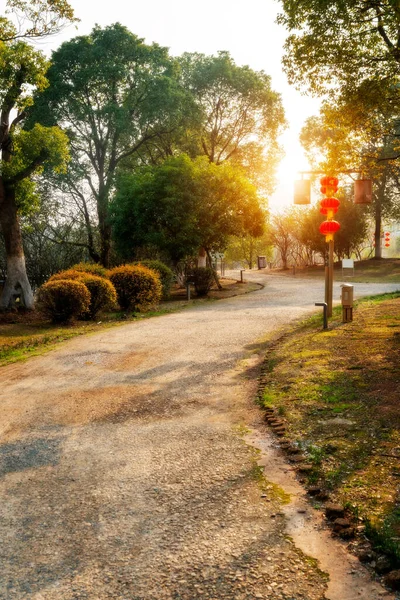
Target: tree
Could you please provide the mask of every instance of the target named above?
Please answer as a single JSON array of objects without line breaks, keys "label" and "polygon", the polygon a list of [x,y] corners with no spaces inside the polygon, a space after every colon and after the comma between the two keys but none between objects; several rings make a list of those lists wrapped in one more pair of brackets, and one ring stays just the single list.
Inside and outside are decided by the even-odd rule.
[{"label": "tree", "polygon": [[266,230],[263,235],[259,237],[256,237],[250,234],[246,234],[239,236],[232,237],[229,241],[225,254],[225,260],[229,261],[240,262],[245,261],[249,269],[252,269],[256,259],[256,256],[263,255],[267,256],[269,260],[271,253],[271,248]]},{"label": "tree", "polygon": [[197,53],[185,53],[179,60],[181,67],[183,84],[193,95],[201,115],[200,127],[192,131],[186,149],[191,156],[206,155],[210,161],[218,165],[228,160],[246,169],[247,176],[266,193],[271,192],[274,186],[274,171],[281,154],[277,140],[285,125],[284,112],[280,95],[272,90],[270,77],[263,72],[255,72],[247,66],[239,66],[235,64],[228,52],[219,52],[217,56],[207,56]]},{"label": "tree", "polygon": [[[367,216],[362,207],[354,204],[351,197],[351,190],[348,188],[344,190],[340,196],[340,206],[337,215],[334,217],[340,222],[340,230],[334,235],[334,250],[336,255],[339,260],[345,257],[350,258],[364,242],[368,234],[368,223]],[[325,220],[325,216],[320,213],[319,204],[308,209],[297,213],[297,224],[294,230],[294,236],[299,242],[313,253],[318,253],[327,260],[328,247],[323,236],[319,230],[320,224]]]},{"label": "tree", "polygon": [[217,166],[209,161],[207,157],[198,157],[192,161],[186,154],[166,160],[162,165],[143,169],[139,174],[122,174],[118,181],[116,193],[113,204],[113,218],[115,241],[116,246],[123,258],[128,260],[134,258],[135,248],[147,245],[152,245],[167,253],[176,265],[180,260],[196,253],[199,247],[204,247],[209,256],[212,251],[218,252],[224,250],[228,242],[229,236],[246,234],[261,235],[265,218],[255,189],[238,170],[227,164]]},{"label": "tree", "polygon": [[363,121],[364,112],[357,103],[353,104],[339,99],[335,104],[328,102],[322,106],[320,117],[313,117],[308,120],[301,134],[301,141],[314,167],[332,173],[342,173],[360,171],[362,176],[373,180],[373,201],[370,207],[363,209],[373,217],[375,225],[375,258],[381,258],[381,235],[383,219],[398,218],[400,211],[398,168],[396,163],[398,127],[392,118],[388,118],[379,110],[372,110],[367,120]]},{"label": "tree", "polygon": [[52,65],[48,72],[49,86],[38,98],[31,118],[48,125],[58,124],[67,130],[71,141],[72,162],[68,181],[63,181],[73,190],[82,189],[82,179],[87,185],[96,202],[100,239],[100,260],[105,266],[109,265],[111,245],[111,224],[109,218],[109,203],[115,180],[116,169],[127,159],[136,156],[149,144],[158,142],[180,126],[185,110],[187,95],[177,82],[175,62],[169,57],[167,50],[155,44],[149,46],[119,23],[102,29],[96,26],[90,35],[78,37],[64,43],[52,56]]},{"label": "tree", "polygon": [[283,13],[278,17],[278,22],[284,25],[291,32],[285,44],[284,66],[291,82],[301,87],[307,84],[310,91],[318,95],[326,93],[336,95],[338,86],[343,90],[350,90],[363,86],[365,93],[378,100],[378,93],[382,96],[382,92],[397,103],[399,99],[398,81],[400,61],[400,10],[397,2],[382,0],[336,0],[328,2],[324,0],[282,0]]},{"label": "tree", "polygon": [[7,277],[0,301],[0,308],[6,308],[12,304],[16,294],[22,294],[22,301],[28,309],[33,306],[33,296],[26,273],[25,263],[19,219],[20,214],[30,210],[36,202],[35,187],[31,177],[45,166],[60,170],[64,170],[68,157],[68,139],[57,127],[46,127],[36,124],[28,131],[21,130],[21,126],[25,119],[27,106],[31,103],[31,97],[27,91],[30,87],[40,89],[46,85],[45,75],[47,63],[42,54],[34,50],[25,42],[18,40],[9,42],[0,42],[0,57],[3,67],[0,71],[0,146],[1,152],[0,185],[0,223],[4,239],[7,258]]},{"label": "tree", "polygon": [[41,38],[58,33],[62,28],[71,23],[78,21],[71,6],[64,0],[6,0],[6,13],[10,18],[4,17],[0,17],[0,42],[10,42],[20,38],[29,39],[34,39]]},{"label": "tree", "polygon": [[296,244],[296,238],[294,234],[297,222],[295,211],[286,210],[285,213],[273,215],[269,225],[268,234],[270,243],[276,248],[280,256],[284,270],[288,269],[288,262],[292,252],[295,248]]},{"label": "tree", "polygon": [[65,25],[75,20],[73,10],[65,0],[7,0],[7,11],[11,17],[16,16],[18,27],[11,20],[4,16],[0,17],[0,217],[1,229],[4,237],[7,277],[0,301],[0,308],[6,308],[12,304],[16,294],[21,294],[22,301],[28,309],[33,306],[33,297],[26,271],[19,217],[33,208],[37,200],[34,183],[32,177],[45,167],[63,170],[68,159],[67,140],[60,130],[54,127],[46,128],[34,123],[29,132],[21,129],[26,117],[26,109],[32,104],[32,90],[42,89],[48,84],[45,75],[48,65],[44,56],[19,38],[43,37],[57,32]]}]

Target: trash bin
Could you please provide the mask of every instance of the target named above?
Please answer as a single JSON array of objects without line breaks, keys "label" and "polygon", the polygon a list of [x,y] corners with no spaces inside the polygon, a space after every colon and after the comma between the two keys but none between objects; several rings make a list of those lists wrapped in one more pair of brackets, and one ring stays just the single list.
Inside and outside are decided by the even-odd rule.
[{"label": "trash bin", "polygon": [[266,257],[264,256],[258,256],[257,259],[258,268],[259,270],[265,268],[266,268]]}]

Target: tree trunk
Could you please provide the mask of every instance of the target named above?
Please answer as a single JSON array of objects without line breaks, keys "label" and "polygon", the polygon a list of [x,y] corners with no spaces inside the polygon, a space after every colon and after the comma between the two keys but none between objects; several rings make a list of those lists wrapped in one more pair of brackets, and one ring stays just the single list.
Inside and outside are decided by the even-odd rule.
[{"label": "tree trunk", "polygon": [[0,180],[0,221],[5,243],[7,262],[7,277],[0,300],[0,309],[6,309],[15,306],[16,297],[20,297],[21,305],[28,309],[32,309],[34,304],[33,293],[27,277],[26,270],[21,231],[17,213],[17,209],[15,201],[15,191],[13,187],[8,187]]},{"label": "tree trunk", "polygon": [[111,226],[109,222],[109,216],[108,195],[106,187],[101,183],[99,187],[99,191],[97,199],[97,208],[99,225],[100,243],[100,260],[103,266],[107,268],[110,266],[111,242]]},{"label": "tree trunk", "polygon": [[379,193],[376,199],[375,216],[375,233],[374,231],[375,248],[374,259],[382,259],[381,236],[382,221],[381,208],[381,203]]},{"label": "tree trunk", "polygon": [[213,268],[212,263],[212,258],[208,249],[205,249],[206,255],[208,258],[213,272],[214,280],[219,290],[222,290],[222,285],[220,284],[218,276],[216,270]]},{"label": "tree trunk", "polygon": [[200,247],[197,259],[197,266],[203,268],[205,268],[207,265],[207,254],[205,249]]}]

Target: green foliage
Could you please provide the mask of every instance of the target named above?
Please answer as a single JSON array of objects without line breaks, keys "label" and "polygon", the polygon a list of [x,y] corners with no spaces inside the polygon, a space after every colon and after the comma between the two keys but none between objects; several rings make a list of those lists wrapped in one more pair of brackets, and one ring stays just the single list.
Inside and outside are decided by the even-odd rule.
[{"label": "green foliage", "polygon": [[60,279],[47,282],[39,289],[38,298],[38,305],[41,311],[55,323],[66,323],[88,311],[90,306],[90,294],[86,286],[81,281],[65,280]]},{"label": "green foliage", "polygon": [[[361,246],[367,237],[368,229],[367,216],[363,207],[354,204],[351,197],[349,190],[344,190],[338,211],[334,218],[340,223],[341,229],[335,234],[334,241],[334,250],[339,260],[345,257],[350,258],[355,251]],[[320,233],[319,228],[320,224],[325,220],[325,216],[320,213],[319,206],[316,205],[297,213],[296,226],[294,229],[294,236],[298,239],[300,243],[307,247],[310,251],[318,253],[322,256],[326,255],[327,251],[327,245],[325,241],[325,237]]]},{"label": "green foliage", "polygon": [[[331,92],[333,96],[337,90],[335,83],[348,89],[359,87],[361,83],[372,82],[371,89],[376,89],[376,83],[380,82],[382,88],[392,87],[392,97],[398,96],[398,90],[393,86],[398,79],[400,41],[398,35],[400,16],[397,3],[383,0],[350,1],[336,0],[328,2],[324,0],[281,0],[283,12],[277,19],[291,32],[286,42],[286,54],[284,58],[284,65],[290,81],[296,83],[303,88],[306,82],[314,93]],[[368,94],[368,85],[364,91]]]},{"label": "green foliage", "polygon": [[153,245],[168,253],[174,263],[186,257],[197,253],[198,249],[202,247],[215,251],[223,250],[227,244],[229,236],[247,233],[256,236],[262,235],[265,218],[255,189],[239,170],[226,163],[217,166],[204,157],[191,160],[186,154],[166,160],[161,166],[145,168],[138,174],[121,176],[117,183],[117,191],[113,204],[113,218],[115,241],[118,250],[123,257],[130,257],[133,248],[148,245]]},{"label": "green foliage", "polygon": [[196,294],[199,296],[206,296],[210,290],[214,281],[215,275],[213,269],[206,267],[198,267],[193,269],[191,279],[193,278]]},{"label": "green foliage", "polygon": [[99,276],[100,277],[107,278],[108,276],[107,270],[101,265],[97,263],[92,263],[82,262],[72,266],[71,269],[75,271],[82,272],[90,274]]},{"label": "green foliage", "polygon": [[201,114],[200,126],[193,134],[187,151],[191,156],[205,153],[210,161],[219,165],[227,160],[244,169],[250,180],[269,194],[274,186],[274,169],[280,157],[280,152],[277,140],[285,124],[284,113],[280,95],[272,90],[270,77],[263,72],[257,72],[246,66],[237,66],[228,52],[220,52],[215,56],[208,56],[198,53],[185,53],[179,60],[181,67],[183,84],[192,93]]},{"label": "green foliage", "polygon": [[101,262],[107,266],[110,259],[110,241],[111,231],[108,221],[110,192],[113,188],[116,170],[124,160],[141,160],[146,148],[162,145],[171,132],[180,127],[188,112],[186,106],[188,95],[177,80],[175,62],[169,57],[167,49],[154,44],[149,46],[123,26],[117,23],[104,28],[95,27],[90,35],[77,37],[63,44],[52,56],[52,64],[47,74],[50,86],[37,97],[30,118],[30,123],[37,121],[46,125],[58,124],[66,128],[74,142],[71,168],[65,181],[66,185],[75,190],[82,181],[88,181],[96,204],[101,246]]},{"label": "green foliage", "polygon": [[162,286],[162,298],[167,299],[170,295],[172,284],[174,280],[174,274],[172,270],[160,260],[145,259],[140,261],[139,260],[139,264],[145,266],[154,271],[159,275]]},{"label": "green foliage", "polygon": [[118,302],[122,310],[141,310],[145,309],[159,301],[162,295],[162,286],[159,278],[155,272],[143,266],[138,265],[136,266],[124,265],[111,270],[109,274],[110,279],[116,290]]},{"label": "green foliage", "polygon": [[230,238],[227,248],[224,254],[224,260],[231,262],[239,262],[246,263],[246,267],[252,269],[255,263],[257,256],[266,256],[269,261],[272,256],[272,248],[270,243],[270,239],[266,231],[262,236],[257,238],[249,234]]}]

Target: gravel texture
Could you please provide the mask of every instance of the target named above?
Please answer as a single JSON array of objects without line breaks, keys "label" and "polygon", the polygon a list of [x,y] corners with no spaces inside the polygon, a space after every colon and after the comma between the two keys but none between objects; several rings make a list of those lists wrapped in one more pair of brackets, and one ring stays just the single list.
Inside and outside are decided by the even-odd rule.
[{"label": "gravel texture", "polygon": [[[265,336],[315,309],[314,303],[323,297],[323,283],[251,273],[252,279],[266,283],[263,291],[194,307],[181,312],[130,324],[71,341],[47,355],[0,369],[0,424],[0,599],[70,600],[75,599],[177,600],[214,599],[323,600],[327,577],[320,572],[315,561],[305,557],[285,533],[285,517],[275,488],[262,492],[257,474],[254,449],[245,444],[240,434],[242,425],[260,426],[260,416],[252,401],[256,388],[257,366],[263,354]],[[377,286],[369,286],[371,294]]]}]

